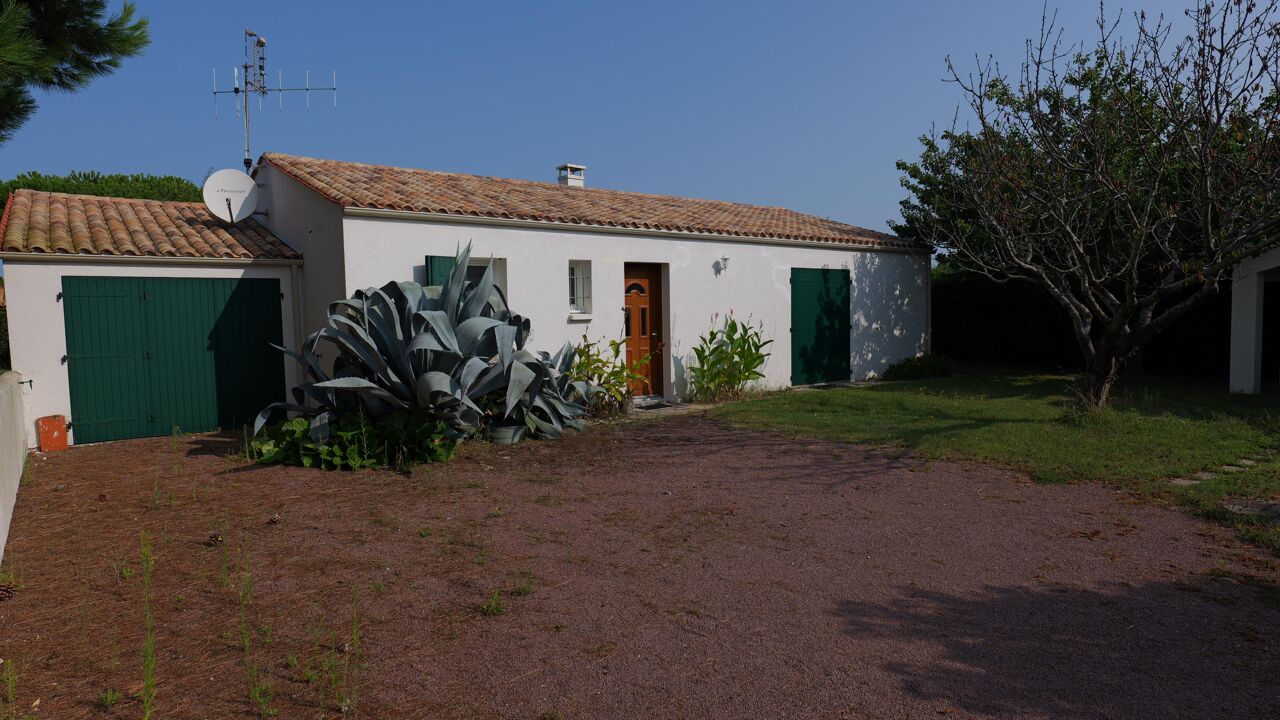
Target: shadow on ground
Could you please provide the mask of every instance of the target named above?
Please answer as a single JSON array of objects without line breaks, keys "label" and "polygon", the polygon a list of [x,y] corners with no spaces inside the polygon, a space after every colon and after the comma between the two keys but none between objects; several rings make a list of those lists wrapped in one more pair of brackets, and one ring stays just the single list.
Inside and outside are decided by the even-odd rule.
[{"label": "shadow on ground", "polygon": [[899,600],[884,604],[842,600],[834,611],[854,641],[887,641],[913,650],[894,657],[878,668],[896,676],[904,694],[976,715],[1070,718],[1146,718],[1279,717],[1280,701],[1276,684],[1242,683],[1242,676],[1280,678],[1280,658],[1272,647],[1280,636],[1280,598],[1274,585],[1242,586],[1226,579],[1207,576],[1193,583],[1150,582],[1134,586],[1115,584],[1092,590],[1069,587],[988,587],[963,597],[932,590],[903,588]]}]

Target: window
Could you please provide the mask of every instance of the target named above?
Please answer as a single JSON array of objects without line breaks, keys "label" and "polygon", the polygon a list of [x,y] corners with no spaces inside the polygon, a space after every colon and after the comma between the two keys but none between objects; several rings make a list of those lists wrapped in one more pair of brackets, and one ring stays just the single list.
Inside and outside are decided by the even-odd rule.
[{"label": "window", "polygon": [[591,314],[591,266],[590,261],[582,260],[571,260],[568,267],[569,279],[569,297],[570,313],[575,314]]},{"label": "window", "polygon": [[466,269],[466,280],[468,284],[473,286],[479,283],[486,269],[492,261],[493,273],[493,283],[507,298],[507,283],[506,262],[505,258],[485,258],[471,258]]}]

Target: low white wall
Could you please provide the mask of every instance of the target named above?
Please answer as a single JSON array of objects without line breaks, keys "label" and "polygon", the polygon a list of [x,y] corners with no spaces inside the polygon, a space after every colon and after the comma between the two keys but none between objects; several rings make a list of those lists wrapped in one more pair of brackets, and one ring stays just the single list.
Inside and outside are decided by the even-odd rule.
[{"label": "low white wall", "polygon": [[[156,262],[23,261],[10,259],[5,262],[5,273],[12,368],[33,382],[26,394],[24,424],[28,447],[36,447],[35,422],[37,418],[52,415],[72,417],[67,369],[61,360],[67,351],[63,307],[58,298],[64,276],[231,278],[278,278],[284,298],[281,305],[284,341],[288,345],[295,344],[292,270],[290,266],[249,264],[223,265],[196,263],[173,264]],[[296,364],[281,354],[287,387],[297,382]],[[74,442],[74,427],[69,433],[69,440]]]},{"label": "low white wall", "polygon": [[22,391],[24,386],[19,384],[23,379],[17,372],[0,373],[0,560],[2,560],[19,484],[23,473],[27,452],[26,436],[22,429],[24,420]]},{"label": "low white wall", "polygon": [[[667,321],[666,396],[683,396],[686,361],[699,336],[710,328],[713,315],[730,312],[763,324],[763,336],[774,340],[762,384],[773,389],[791,384],[790,268],[847,268],[851,274],[851,378],[862,379],[880,373],[889,363],[927,350],[929,313],[929,257],[925,254],[857,250],[839,246],[805,246],[647,236],[457,223],[415,218],[383,218],[347,215],[344,219],[345,293],[394,280],[424,281],[424,256],[452,255],[470,241],[474,257],[505,258],[509,286],[505,289],[513,310],[532,319],[531,348],[553,351],[567,341],[578,342],[584,333],[593,339],[621,336],[625,262],[663,264]],[[569,260],[591,260],[593,311],[590,323],[570,320],[567,267]]]}]

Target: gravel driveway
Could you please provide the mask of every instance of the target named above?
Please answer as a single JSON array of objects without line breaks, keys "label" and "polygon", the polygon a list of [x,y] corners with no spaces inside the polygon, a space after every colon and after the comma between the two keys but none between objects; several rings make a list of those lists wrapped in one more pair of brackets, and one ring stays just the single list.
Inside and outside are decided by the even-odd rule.
[{"label": "gravel driveway", "polygon": [[1280,595],[1276,559],[1183,512],[1137,505],[1104,485],[1038,485],[1012,473],[976,465],[933,462],[860,446],[794,440],[739,430],[693,416],[599,426],[564,440],[503,448],[473,443],[454,463],[400,473],[335,473],[249,465],[235,455],[236,439],[201,436],[113,443],[34,458],[20,493],[5,563],[17,574],[18,592],[0,603],[0,656],[19,662],[19,708],[49,718],[111,716],[93,705],[107,687],[127,693],[111,714],[136,717],[143,627],[138,534],[149,531],[158,552],[151,600],[156,618],[158,718],[250,717],[261,709],[247,698],[253,680],[271,689],[268,707],[283,717],[353,716],[371,718],[1280,718]]}]

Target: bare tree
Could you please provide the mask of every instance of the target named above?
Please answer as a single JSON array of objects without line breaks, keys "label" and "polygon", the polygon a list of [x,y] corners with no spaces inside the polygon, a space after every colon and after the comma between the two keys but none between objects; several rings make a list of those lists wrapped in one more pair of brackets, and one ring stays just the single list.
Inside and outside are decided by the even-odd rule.
[{"label": "bare tree", "polygon": [[1126,43],[1100,6],[1097,42],[1093,47],[1066,46],[1052,16],[1046,12],[1038,38],[1028,41],[1025,62],[1012,78],[990,60],[964,75],[948,60],[951,78],[961,89],[972,118],[969,130],[955,123],[950,131],[923,139],[926,148],[919,163],[899,163],[913,197],[903,203],[904,220],[896,229],[930,242],[967,267],[999,281],[1026,280],[1042,286],[1069,315],[1087,368],[1080,387],[1088,406],[1104,408],[1120,367],[1153,337],[1213,294],[1240,261],[1279,245],[1280,181],[1278,1],[1228,0],[1220,4],[1204,1],[1185,13],[1190,29],[1181,37],[1168,20],[1137,14],[1135,39]]}]

